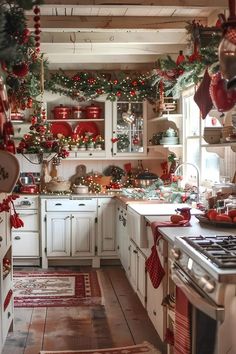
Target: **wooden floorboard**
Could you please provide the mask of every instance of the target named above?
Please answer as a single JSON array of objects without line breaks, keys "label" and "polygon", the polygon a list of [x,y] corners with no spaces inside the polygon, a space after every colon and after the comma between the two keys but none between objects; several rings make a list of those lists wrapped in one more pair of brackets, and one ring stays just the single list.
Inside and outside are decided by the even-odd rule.
[{"label": "wooden floorboard", "polygon": [[[89,306],[65,307],[31,308],[15,308],[14,331],[8,335],[2,354],[37,354],[41,350],[74,350],[116,347],[138,344],[144,341],[148,341],[158,348],[164,354],[165,349],[159,338],[140,301],[128,282],[123,269],[119,266],[104,266],[97,270],[102,289],[103,305]],[[87,270],[80,267],[77,271]],[[56,270],[59,271],[62,269],[57,267]]]}]

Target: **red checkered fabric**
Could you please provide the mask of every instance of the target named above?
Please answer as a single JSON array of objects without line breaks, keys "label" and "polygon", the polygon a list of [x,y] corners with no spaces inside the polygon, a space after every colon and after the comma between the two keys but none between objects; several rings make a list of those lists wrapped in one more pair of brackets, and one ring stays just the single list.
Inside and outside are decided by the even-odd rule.
[{"label": "red checkered fabric", "polygon": [[235,45],[236,45],[236,29],[234,28],[230,28],[232,29],[228,29],[225,35],[225,38],[229,41]]},{"label": "red checkered fabric", "polygon": [[162,236],[159,231],[158,227],[171,227],[184,226],[188,226],[189,224],[188,220],[184,220],[183,223],[178,224],[173,224],[173,223],[169,221],[165,222],[152,222],[151,225],[152,232],[154,241],[154,243],[151,249],[151,254],[145,263],[146,270],[149,274],[150,279],[154,288],[158,288],[165,274],[165,271],[160,261],[159,256],[157,250],[157,246],[159,241]]}]

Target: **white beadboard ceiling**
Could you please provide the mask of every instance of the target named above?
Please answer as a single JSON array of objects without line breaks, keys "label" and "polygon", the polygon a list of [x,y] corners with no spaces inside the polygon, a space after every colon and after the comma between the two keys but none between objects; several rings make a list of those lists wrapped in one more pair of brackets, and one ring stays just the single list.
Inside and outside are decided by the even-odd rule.
[{"label": "white beadboard ceiling", "polygon": [[[214,25],[220,12],[227,16],[228,0],[222,0],[120,0],[116,1],[100,0],[45,0],[44,5],[40,5],[41,41],[41,50],[50,63],[49,67],[53,70],[60,68],[70,70],[148,70],[154,67],[154,64],[158,57],[169,54],[176,58],[180,49],[187,51],[187,39],[185,27],[187,23],[195,20],[204,25]],[[27,11],[26,15],[28,20],[29,27],[33,29],[33,11]]]}]

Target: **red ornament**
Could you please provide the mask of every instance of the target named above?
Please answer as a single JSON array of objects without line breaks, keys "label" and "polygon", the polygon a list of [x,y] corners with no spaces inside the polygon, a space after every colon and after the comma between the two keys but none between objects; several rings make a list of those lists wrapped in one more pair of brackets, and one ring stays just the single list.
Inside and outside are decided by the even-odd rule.
[{"label": "red ornament", "polygon": [[118,83],[118,80],[114,80],[113,83],[115,85],[119,84]]},{"label": "red ornament", "polygon": [[76,76],[73,76],[72,80],[75,81],[80,81],[81,79],[82,78],[78,75],[74,75]]},{"label": "red ornament", "polygon": [[33,100],[30,96],[27,100],[27,105],[26,103],[27,108],[32,108],[33,102]]},{"label": "red ornament", "polygon": [[132,83],[132,87],[133,85],[134,87],[138,85],[138,83],[135,79]]},{"label": "red ornament", "polygon": [[112,143],[115,143],[119,141],[119,139],[117,138],[113,138],[111,139]]},{"label": "red ornament", "polygon": [[139,140],[136,136],[133,140],[133,144],[136,145],[138,145],[140,141]]},{"label": "red ornament", "polygon": [[37,117],[36,116],[32,116],[31,120],[31,124],[34,125],[37,123]]},{"label": "red ornament", "polygon": [[218,73],[212,76],[210,87],[210,95],[214,104],[218,110],[218,111],[223,112],[229,111],[229,110],[233,108],[235,103],[236,103],[236,95],[233,90],[227,90],[227,82],[226,80],[222,78],[222,76],[220,72],[218,72]]},{"label": "red ornament", "polygon": [[179,65],[183,62],[185,61],[185,55],[184,57],[183,52],[181,49],[179,52],[178,58],[177,56],[176,64]]},{"label": "red ornament", "polygon": [[119,97],[121,96],[121,92],[119,91],[117,91],[116,96]]},{"label": "red ornament", "polygon": [[29,68],[27,63],[19,63],[21,64],[17,64],[13,66],[13,74],[14,74],[18,77],[23,77],[27,75],[29,71]]},{"label": "red ornament", "polygon": [[37,6],[36,5],[33,11],[35,15],[36,13],[36,15],[40,13],[40,8]]},{"label": "red ornament", "polygon": [[136,95],[136,91],[132,90],[131,92],[130,90],[130,96],[132,96],[132,97]]},{"label": "red ornament", "polygon": [[213,103],[209,92],[210,82],[211,84],[211,78],[208,72],[208,69],[206,69],[202,80],[194,95],[194,100],[198,106],[200,110],[202,117],[202,119],[205,119],[207,115],[210,111],[212,108]]}]

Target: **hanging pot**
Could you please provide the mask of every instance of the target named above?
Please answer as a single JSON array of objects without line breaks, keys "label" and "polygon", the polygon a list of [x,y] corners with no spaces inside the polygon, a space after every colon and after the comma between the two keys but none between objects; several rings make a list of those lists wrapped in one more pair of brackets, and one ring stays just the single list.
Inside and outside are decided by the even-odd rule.
[{"label": "hanging pot", "polygon": [[54,115],[54,119],[69,119],[71,116],[71,108],[66,106],[60,105],[61,106],[56,106],[52,111]]},{"label": "hanging pot", "polygon": [[92,105],[86,107],[85,110],[85,115],[87,119],[99,119],[101,118],[101,114],[102,110],[100,106],[97,106],[93,104],[90,104]]}]

